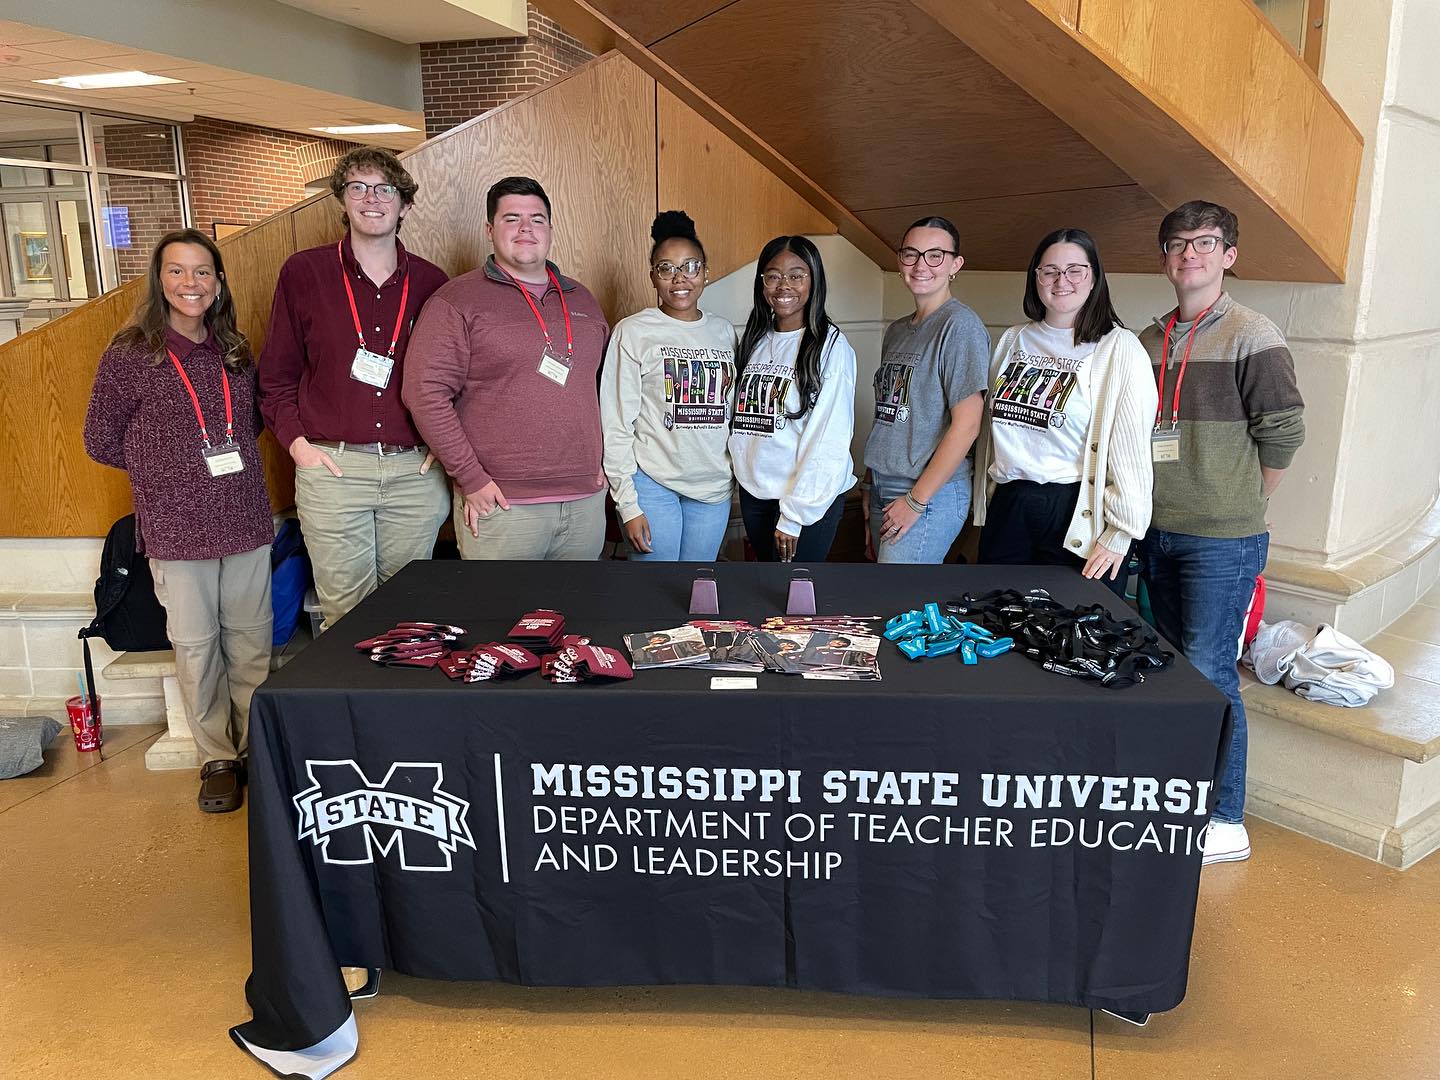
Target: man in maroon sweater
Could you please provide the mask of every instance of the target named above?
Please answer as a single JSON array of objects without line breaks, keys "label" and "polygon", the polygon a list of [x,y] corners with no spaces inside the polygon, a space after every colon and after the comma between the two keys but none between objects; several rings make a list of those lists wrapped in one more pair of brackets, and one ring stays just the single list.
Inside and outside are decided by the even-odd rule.
[{"label": "man in maroon sweater", "polygon": [[417,185],[391,151],[364,146],[347,153],[337,165],[329,184],[346,217],[347,233],[343,241],[296,253],[282,266],[259,368],[261,406],[267,424],[296,461],[296,506],[314,567],[317,592],[328,627],[412,559],[429,559],[449,505],[448,485],[428,453],[399,395],[412,328],[423,304],[447,280],[443,270],[405,250],[397,231],[415,198]]},{"label": "man in maroon sweater", "polygon": [[463,559],[594,560],[603,549],[605,492],[597,379],[610,328],[595,299],[584,286],[563,276],[547,258],[552,239],[549,199],[538,181],[514,176],[497,182],[488,192],[486,234],[495,252],[481,268],[453,279],[435,293],[414,330],[402,394],[427,445],[455,480],[454,521]]}]

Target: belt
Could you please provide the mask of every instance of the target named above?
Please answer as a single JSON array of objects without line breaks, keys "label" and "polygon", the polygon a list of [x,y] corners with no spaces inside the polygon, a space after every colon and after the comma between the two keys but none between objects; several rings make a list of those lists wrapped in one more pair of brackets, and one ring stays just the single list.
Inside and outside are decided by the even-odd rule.
[{"label": "belt", "polygon": [[416,452],[425,453],[427,448],[423,445],[403,445],[374,442],[368,443],[356,443],[341,441],[310,440],[311,444],[328,450],[356,452],[380,456],[390,456],[405,453]]}]

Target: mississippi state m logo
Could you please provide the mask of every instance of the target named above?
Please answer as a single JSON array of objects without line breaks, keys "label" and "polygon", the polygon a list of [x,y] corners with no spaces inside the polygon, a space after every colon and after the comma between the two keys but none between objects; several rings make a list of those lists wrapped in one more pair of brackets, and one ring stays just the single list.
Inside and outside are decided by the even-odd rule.
[{"label": "mississippi state m logo", "polygon": [[306,769],[313,785],[292,798],[299,814],[299,839],[311,838],[326,863],[341,865],[367,865],[383,854],[398,858],[401,868],[413,871],[450,871],[452,856],[460,844],[476,849],[466,819],[470,803],[441,790],[442,767],[439,763],[395,762],[380,783],[372,783],[353,760],[327,761],[306,760]]}]

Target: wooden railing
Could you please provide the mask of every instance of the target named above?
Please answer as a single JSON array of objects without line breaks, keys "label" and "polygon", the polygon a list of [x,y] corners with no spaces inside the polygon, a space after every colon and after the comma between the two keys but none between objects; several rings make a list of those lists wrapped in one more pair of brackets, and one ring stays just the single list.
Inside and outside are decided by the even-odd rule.
[{"label": "wooden railing", "polygon": [[[707,246],[713,279],[753,259],[764,241],[779,233],[834,233],[836,222],[795,193],[793,176],[782,182],[744,147],[620,54],[612,52],[537,90],[438,136],[405,155],[405,164],[421,188],[401,234],[408,248],[454,274],[476,268],[489,253],[484,235],[484,198],[490,183],[509,174],[540,178],[554,204],[555,240],[552,259],[592,289],[612,322],[654,302],[647,275],[650,224],[658,208],[687,208]],[[125,474],[90,462],[81,441],[84,418],[100,354],[136,305],[142,283],[134,282],[0,348],[0,467],[4,474],[0,526],[2,536],[99,536],[132,505]],[[339,208],[327,194],[297,205],[220,242],[242,327],[257,351],[262,348],[275,282],[288,255],[340,237]],[[293,503],[293,474],[288,457],[267,434],[261,443],[272,502],[278,509]]]}]

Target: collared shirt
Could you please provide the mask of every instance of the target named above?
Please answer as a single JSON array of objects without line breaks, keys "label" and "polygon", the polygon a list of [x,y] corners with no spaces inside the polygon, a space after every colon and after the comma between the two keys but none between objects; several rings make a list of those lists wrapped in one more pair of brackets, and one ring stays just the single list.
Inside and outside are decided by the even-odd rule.
[{"label": "collared shirt", "polygon": [[[315,440],[416,445],[422,441],[400,397],[404,360],[412,328],[423,305],[448,278],[437,266],[409,253],[397,239],[397,270],[377,288],[356,261],[348,234],[341,243],[339,258],[334,243],[296,253],[286,261],[280,273],[263,351],[259,359],[261,406],[266,422],[285,449],[300,435]],[[394,356],[395,363],[388,385],[382,389],[351,377],[351,367],[359,344],[342,273],[348,277],[368,350],[385,356],[396,324],[406,273],[410,275],[408,299]]]},{"label": "collared shirt", "polygon": [[[437,292],[416,329],[414,354],[405,375],[405,395],[426,443],[465,494],[495,481],[509,500],[551,501],[604,491],[597,375],[610,331],[603,312],[588,289],[546,264],[559,286],[548,284],[527,302],[520,286],[499,271],[492,258],[481,268],[459,276]],[[566,357],[565,310],[569,311],[575,351],[563,386],[551,380],[538,369],[547,330],[557,357]],[[546,326],[544,331],[537,323],[532,300]]]}]

